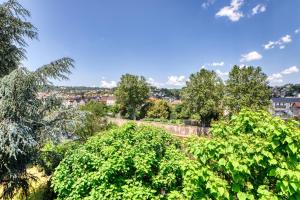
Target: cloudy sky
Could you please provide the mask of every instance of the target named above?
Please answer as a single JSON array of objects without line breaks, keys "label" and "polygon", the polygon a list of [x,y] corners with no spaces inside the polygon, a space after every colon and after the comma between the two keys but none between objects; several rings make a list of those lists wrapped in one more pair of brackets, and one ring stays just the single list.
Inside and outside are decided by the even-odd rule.
[{"label": "cloudy sky", "polygon": [[39,41],[29,42],[28,53],[28,60],[24,61],[24,65],[32,69],[64,56],[72,57],[76,62],[76,67],[73,71],[69,81],[54,82],[59,85],[76,85],[114,87],[122,74],[128,73],[146,76],[149,83],[161,87],[181,87],[191,73],[195,72],[203,67],[216,71],[225,81],[229,71],[234,64],[260,66],[269,77],[271,85],[281,85],[287,83],[300,83],[300,0],[294,0],[142,0],[21,0],[22,4],[31,11],[32,16],[31,20],[39,30]]}]

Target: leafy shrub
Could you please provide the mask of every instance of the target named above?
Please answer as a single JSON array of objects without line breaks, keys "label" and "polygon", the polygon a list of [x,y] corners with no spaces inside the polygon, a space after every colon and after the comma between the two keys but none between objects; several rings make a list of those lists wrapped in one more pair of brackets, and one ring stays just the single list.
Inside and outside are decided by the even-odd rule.
[{"label": "leafy shrub", "polygon": [[80,110],[87,111],[98,117],[103,117],[107,114],[108,108],[105,104],[96,102],[94,101],[89,101],[87,104],[80,106]]},{"label": "leafy shrub", "polygon": [[147,117],[152,118],[168,119],[170,118],[171,110],[170,106],[169,105],[166,101],[162,100],[156,100],[155,102],[154,100],[154,105],[150,107],[150,108],[147,113]]},{"label": "leafy shrub", "polygon": [[[278,118],[272,118],[269,113],[263,111],[255,112],[247,110],[242,110],[239,115],[233,117],[229,122],[224,121],[214,125],[211,131],[214,138],[195,138],[190,140],[187,144],[187,151],[198,161],[201,168],[197,173],[198,175],[202,171],[211,176],[200,176],[189,182],[194,183],[198,183],[198,188],[203,188],[203,191],[208,190],[215,193],[215,198],[230,199],[234,198],[243,199],[300,199],[300,132],[296,129],[295,122],[285,122]],[[192,193],[196,194],[200,189],[197,189]]]},{"label": "leafy shrub", "polygon": [[51,175],[64,157],[67,152],[75,149],[80,145],[78,142],[74,141],[67,141],[69,142],[64,142],[56,145],[52,142],[50,142],[46,143],[40,151],[39,156],[39,163],[38,163],[44,170],[46,175]]},{"label": "leafy shrub", "polygon": [[85,105],[81,106],[80,109],[81,110],[86,112],[86,115],[84,119],[83,118],[83,123],[79,124],[76,129],[75,134],[81,138],[82,140],[86,140],[88,137],[92,136],[101,131],[111,128],[112,124],[109,123],[104,117],[107,113],[108,109],[105,104],[94,102],[95,101],[91,101]]},{"label": "leafy shrub", "polygon": [[253,112],[249,110],[242,110],[239,114],[234,116],[228,121],[222,121],[214,124],[211,130],[212,138],[204,137],[190,138],[181,145],[163,130],[152,127],[130,124],[89,139],[87,143],[64,159],[55,171],[52,184],[60,199],[192,199],[300,199],[300,134],[295,121],[285,122],[278,118],[274,118],[264,111]]},{"label": "leafy shrub", "polygon": [[61,162],[54,173],[52,184],[58,195],[58,199],[151,199],[165,196],[174,191],[179,191],[182,186],[182,173],[181,166],[184,156],[179,149],[179,143],[163,130],[154,127],[144,126],[138,126],[130,123],[120,128],[111,130],[103,134],[90,138],[85,145],[75,151]]}]

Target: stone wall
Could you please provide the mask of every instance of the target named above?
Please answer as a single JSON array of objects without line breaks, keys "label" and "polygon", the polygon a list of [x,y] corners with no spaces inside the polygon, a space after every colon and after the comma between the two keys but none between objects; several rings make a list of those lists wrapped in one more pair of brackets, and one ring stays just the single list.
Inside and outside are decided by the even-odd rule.
[{"label": "stone wall", "polygon": [[[196,126],[178,125],[167,124],[156,122],[134,121],[139,125],[141,124],[146,125],[151,125],[153,126],[162,128],[174,135],[182,137],[185,137],[193,135],[199,135],[197,136],[204,135],[208,135],[208,128],[201,128]],[[109,118],[108,120],[112,123],[113,123],[119,126],[133,120],[120,119],[118,118]]]}]

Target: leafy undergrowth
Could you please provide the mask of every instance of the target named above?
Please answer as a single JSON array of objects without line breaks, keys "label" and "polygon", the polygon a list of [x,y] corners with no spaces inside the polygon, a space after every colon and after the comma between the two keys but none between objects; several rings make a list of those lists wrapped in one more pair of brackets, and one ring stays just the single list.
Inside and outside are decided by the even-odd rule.
[{"label": "leafy undergrowth", "polygon": [[70,152],[59,165],[54,172],[52,184],[59,199],[85,199],[89,200],[98,199],[242,199],[300,199],[300,133],[295,122],[285,122],[278,118],[274,118],[264,111],[254,112],[244,109],[239,115],[233,116],[231,120],[218,122],[211,128],[212,138],[195,137],[182,141],[177,140],[163,130],[158,128],[147,126],[138,126],[132,123],[127,124],[122,127],[111,130],[89,139],[86,144]]}]

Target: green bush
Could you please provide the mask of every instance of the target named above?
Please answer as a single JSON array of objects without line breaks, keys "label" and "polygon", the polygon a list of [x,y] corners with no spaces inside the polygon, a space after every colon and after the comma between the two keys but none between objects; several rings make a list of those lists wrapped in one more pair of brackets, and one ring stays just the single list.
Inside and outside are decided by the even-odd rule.
[{"label": "green bush", "polygon": [[147,113],[147,117],[151,118],[168,119],[170,118],[171,110],[170,106],[169,106],[168,102],[167,102],[163,100],[156,100],[152,106],[149,109]]},{"label": "green bush", "polygon": [[111,130],[103,134],[90,138],[85,145],[75,151],[63,160],[57,168],[54,174],[52,184],[58,195],[58,199],[151,199],[165,196],[173,191],[179,191],[182,186],[182,173],[181,166],[185,157],[180,151],[178,142],[171,135],[160,129],[147,126],[138,126],[130,123],[120,128]]},{"label": "green bush", "polygon": [[242,110],[239,114],[234,116],[228,121],[222,121],[213,125],[211,131],[212,137],[194,137],[188,139],[181,144],[164,131],[158,128],[128,124],[120,128],[112,130],[98,136],[90,138],[85,145],[75,150],[62,161],[55,171],[52,184],[58,195],[58,199],[266,199],[300,199],[300,134],[295,121],[286,122],[278,118],[274,118],[268,113],[263,111],[253,112],[249,110]]},{"label": "green bush", "polygon": [[54,143],[50,142],[46,143],[41,149],[39,153],[39,160],[38,158],[39,163],[38,163],[44,170],[46,175],[51,175],[64,157],[67,152],[75,149],[80,145],[78,142],[72,141],[67,141],[69,142],[65,142],[55,145]]},{"label": "green bush", "polygon": [[198,191],[210,190],[204,193],[206,198],[207,193],[214,193],[214,198],[221,199],[230,199],[234,198],[243,199],[300,199],[300,133],[296,128],[296,122],[285,122],[278,118],[274,118],[268,113],[263,111],[255,112],[247,110],[242,110],[237,116],[233,116],[230,121],[224,121],[213,125],[211,132],[214,139],[206,138],[195,138],[187,142],[187,152],[197,160],[201,170],[195,172],[197,175],[201,171],[207,175],[195,176],[191,180],[187,180],[192,184],[197,183],[196,190],[192,191],[196,195]]},{"label": "green bush", "polygon": [[98,133],[98,132],[106,130],[112,127],[112,124],[109,123],[105,117],[107,113],[108,109],[103,103],[98,103],[94,101],[90,101],[89,103],[80,107],[80,110],[86,112],[85,118],[83,119],[83,123],[79,124],[75,131],[75,135],[79,136],[81,140],[85,140],[89,137],[90,137]]},{"label": "green bush", "polygon": [[87,104],[80,106],[80,110],[87,111],[98,117],[104,117],[107,113],[109,108],[104,104],[103,103],[99,103],[94,101],[89,101]]}]

